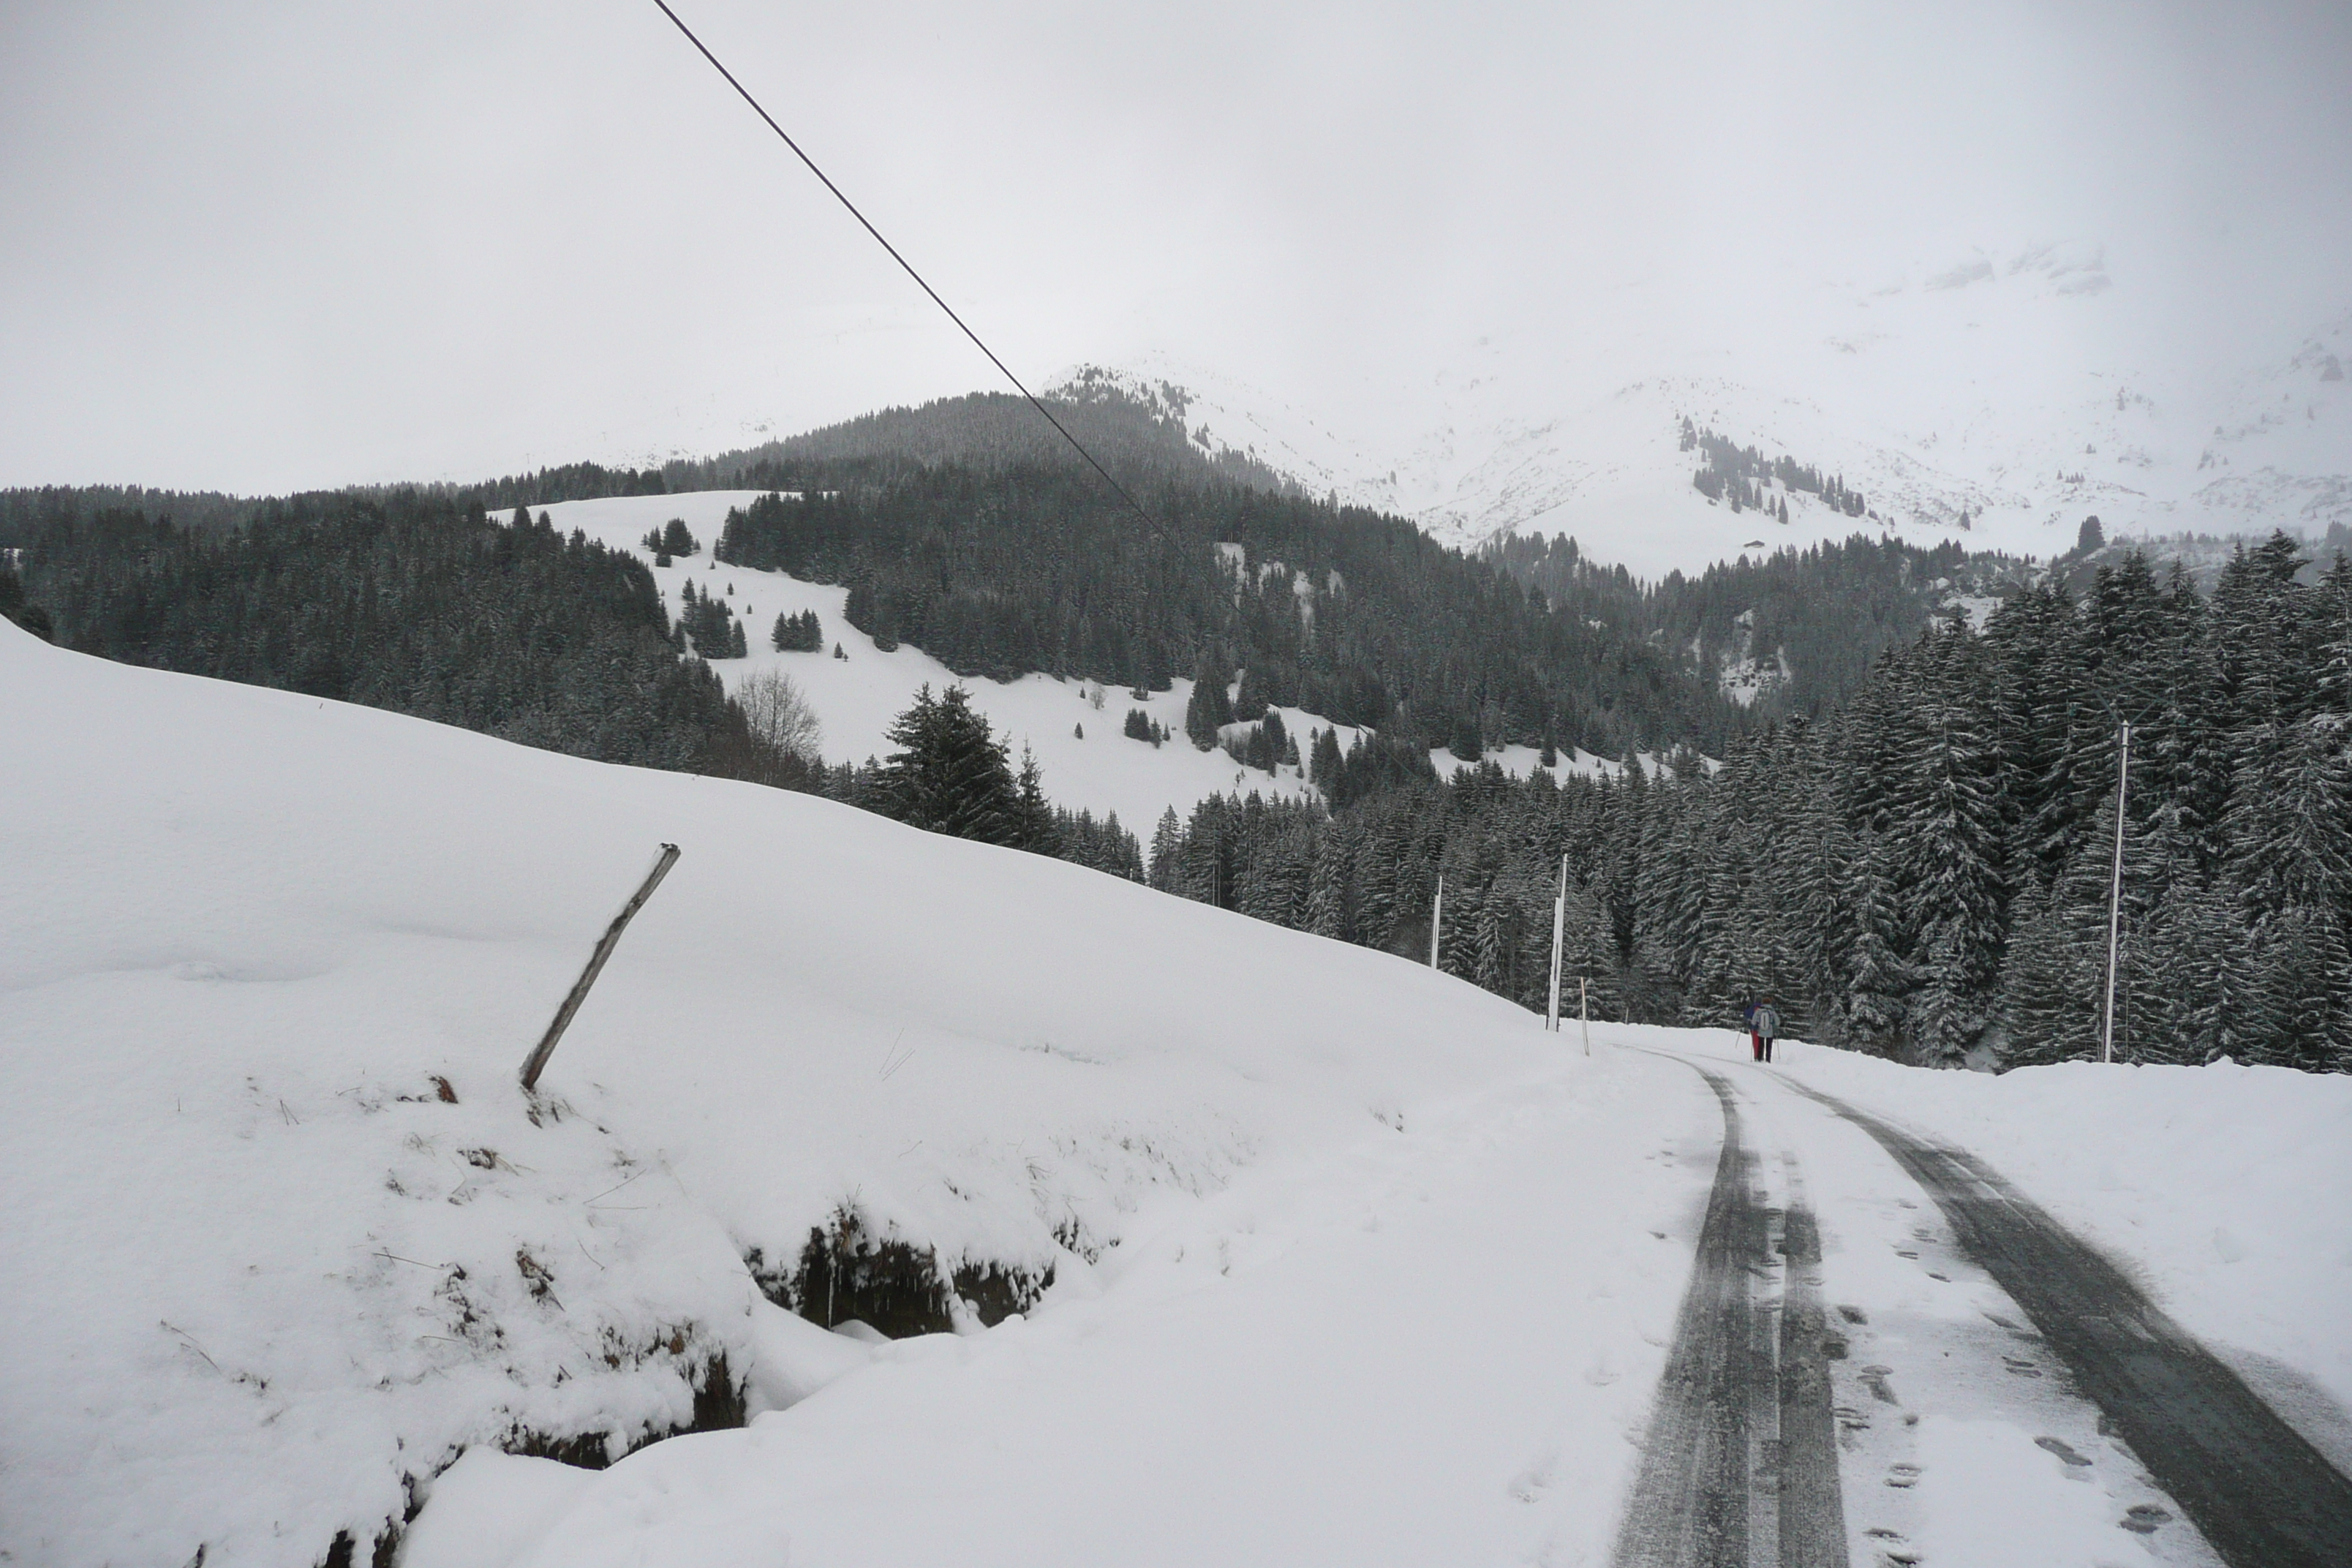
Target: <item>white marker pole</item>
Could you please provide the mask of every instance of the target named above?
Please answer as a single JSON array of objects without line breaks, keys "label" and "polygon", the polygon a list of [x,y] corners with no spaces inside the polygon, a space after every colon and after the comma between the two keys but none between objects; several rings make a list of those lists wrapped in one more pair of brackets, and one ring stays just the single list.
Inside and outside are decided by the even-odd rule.
[{"label": "white marker pole", "polygon": [[1439,944],[1442,927],[1442,917],[1444,879],[1442,871],[1438,879],[1433,907],[1433,914],[1429,964],[1433,970],[1439,967]]},{"label": "white marker pole", "polygon": [[1549,986],[1549,998],[1546,1017],[1547,1032],[1558,1032],[1559,1017],[1559,997],[1561,979],[1561,945],[1564,913],[1564,900],[1555,900],[1554,928]]},{"label": "white marker pole", "polygon": [[1547,1030],[1558,1032],[1559,1021],[1559,1001],[1562,975],[1565,889],[1568,859],[1563,856],[1559,890],[1555,901],[1555,913],[1547,1020]]},{"label": "white marker pole", "polygon": [[2112,883],[2102,1061],[2110,1064],[2113,1058],[2115,997],[2119,926],[2120,889],[2125,839],[2125,811],[2127,789],[2130,725],[2125,721],[2120,730],[2117,817]]},{"label": "white marker pole", "polygon": [[1589,984],[1587,977],[1580,976],[1580,1006],[1584,1054],[1589,1058],[1591,1054],[1589,1023]]}]

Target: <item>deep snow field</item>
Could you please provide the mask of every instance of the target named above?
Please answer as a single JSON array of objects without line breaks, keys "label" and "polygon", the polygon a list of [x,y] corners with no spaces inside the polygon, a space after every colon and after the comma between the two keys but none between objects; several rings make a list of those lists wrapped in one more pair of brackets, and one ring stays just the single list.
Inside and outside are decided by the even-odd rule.
[{"label": "deep snow field", "polygon": [[[1591,1042],[1404,961],[1284,931],[1056,862],[931,837],[826,802],[739,784],[591,763],[386,713],[90,659],[0,626],[0,1175],[8,1194],[0,1271],[0,1562],[306,1567],[424,1504],[401,1549],[404,1565],[1607,1562],[1722,1135],[1714,1098],[1675,1055],[1718,1058],[1803,1138],[1832,1289],[1888,1322],[1973,1319],[1987,1288],[1895,1267],[1873,1227],[1912,1224],[1882,1161],[1812,1131],[1782,1074],[1965,1142],[2101,1247],[2346,1463],[2341,1409],[2352,1403],[2352,1081],[2260,1069],[2034,1069],[1997,1079],[1915,1071],[1792,1044],[1765,1070],[1729,1035],[1594,1025]],[[2144,1539],[2112,1528],[2131,1478],[2066,1468],[1983,1399],[1918,1428],[1927,1477],[1898,1500],[1933,1562],[2203,1562],[2176,1530]],[[840,1205],[940,1258],[1055,1270],[1027,1315],[885,1344],[820,1329],[763,1300],[743,1258],[788,1258]],[[596,937],[666,840],[685,855],[622,943],[548,1069],[536,1118],[513,1077]],[[520,1436],[608,1437],[610,1454],[689,1419],[692,1377],[718,1354],[747,1384],[751,1425],[656,1443],[599,1472],[495,1452]],[[1853,1529],[1895,1494],[1849,1478]],[[797,606],[772,575],[751,596],[764,616]]]},{"label": "deep snow field", "polygon": [[[23,1562],[101,1562],[316,1563],[336,1531],[399,1515],[404,1482],[507,1432],[639,1434],[687,1419],[690,1371],[717,1352],[776,1403],[834,1363],[837,1338],[790,1352],[794,1322],[760,1300],[742,1254],[788,1259],[840,1204],[943,1258],[1057,1268],[1060,1296],[1090,1294],[1096,1271],[1077,1257],[1196,1208],[1242,1168],[1317,1158],[1397,1136],[1437,1102],[1537,1073],[1550,1053],[1519,1009],[1394,958],[1273,930],[1062,863],[926,836],[847,807],[751,785],[585,763],[372,710],[123,666],[57,650],[0,627],[0,862],[9,869],[0,919],[0,1169],[11,1198],[0,1309],[20,1348],[0,1371],[0,1546]],[[620,948],[542,1080],[562,1114],[534,1126],[513,1077],[595,939],[666,840],[685,855]]]},{"label": "deep snow field", "polygon": [[[713,663],[731,689],[760,669],[782,669],[803,690],[824,723],[820,751],[829,763],[888,755],[887,730],[926,683],[935,691],[961,683],[1009,746],[1016,766],[1024,744],[1036,755],[1047,796],[1068,809],[1116,815],[1147,847],[1161,813],[1172,806],[1181,818],[1208,795],[1228,793],[1297,800],[1318,794],[1298,768],[1245,770],[1222,751],[1200,752],[1184,736],[1184,717],[1194,682],[1187,676],[1139,702],[1127,689],[1032,673],[1011,682],[961,678],[909,644],[883,652],[843,617],[847,589],[715,562],[711,554],[727,514],[764,491],[707,491],[558,503],[541,509],[562,532],[573,530],[647,561],[674,620],[685,582],[725,601],[744,622],[751,657]],[[779,615],[816,612],[826,644],[820,653],[776,653],[769,636]],[[642,539],[674,517],[686,522],[700,545],[697,553],[658,568]],[[1310,729],[1335,729],[1345,752],[1360,731],[1301,709],[1283,708],[1283,723],[1305,753]],[[1552,773],[1614,774],[1622,764],[1580,751],[1562,753]],[[1159,748],[1123,735],[1127,712],[1139,707],[1172,736]],[[1521,777],[1541,763],[1535,748],[1513,747],[1496,751],[1489,759]],[[1442,777],[1464,764],[1441,747],[1430,754]],[[836,643],[848,658],[832,657]]]}]

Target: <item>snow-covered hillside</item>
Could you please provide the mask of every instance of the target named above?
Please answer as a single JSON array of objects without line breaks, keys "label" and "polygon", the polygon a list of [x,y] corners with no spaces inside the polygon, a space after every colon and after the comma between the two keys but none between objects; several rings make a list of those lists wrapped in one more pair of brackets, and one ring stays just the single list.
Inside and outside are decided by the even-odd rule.
[{"label": "snow-covered hillside", "polygon": [[[2280,526],[2318,536],[2352,512],[2352,310],[2272,341],[2243,342],[2221,372],[2185,351],[2150,350],[2169,338],[2147,293],[2092,243],[1969,253],[1884,277],[1790,287],[1776,319],[1698,329],[1665,287],[1627,291],[1565,357],[1501,331],[1465,344],[1448,368],[1424,384],[1381,384],[1351,405],[1314,408],[1173,356],[1146,356],[1117,373],[1088,367],[1076,374],[1181,410],[1199,444],[1249,451],[1311,490],[1414,518],[1438,538],[1469,545],[1510,530],[1570,533],[1593,559],[1653,577],[1765,549],[1887,528],[1918,543],[1946,539],[2045,557],[2070,548],[2082,518],[2098,514],[2109,533],[2260,532]],[[1801,493],[1785,527],[1709,502],[1691,486],[1694,459],[1676,440],[1684,416],[1742,445],[1844,477],[1881,521],[1854,520]]]},{"label": "snow-covered hillside", "polygon": [[[1009,745],[1016,764],[1024,745],[1035,754],[1048,797],[1070,809],[1112,814],[1148,845],[1160,814],[1172,806],[1181,818],[1208,795],[1256,792],[1272,799],[1305,799],[1318,795],[1301,768],[1246,769],[1222,751],[1200,752],[1184,738],[1184,718],[1194,683],[1186,677],[1139,701],[1127,688],[1030,674],[1011,682],[961,679],[919,648],[904,645],[885,653],[843,616],[848,590],[715,562],[710,553],[729,510],[747,504],[761,492],[723,490],[565,502],[542,509],[555,525],[655,562],[644,536],[674,518],[688,523],[701,549],[653,572],[674,618],[685,584],[723,599],[745,624],[750,657],[714,665],[731,689],[761,669],[782,669],[805,692],[824,725],[819,749],[828,762],[859,762],[890,753],[887,731],[926,683],[937,691],[960,683]],[[772,651],[768,636],[778,616],[807,612],[818,615],[825,647],[818,653]],[[1360,731],[1305,710],[1283,708],[1284,725],[1304,750],[1312,729],[1335,730],[1343,752]],[[1122,733],[1127,714],[1139,708],[1173,737],[1157,747]],[[1554,774],[1614,773],[1619,764],[1580,751],[1564,754]],[[1534,748],[1498,749],[1490,759],[1520,775],[1540,763]],[[1433,749],[1432,764],[1444,775],[1462,764],[1444,749]]]},{"label": "snow-covered hillside", "polygon": [[[8,1192],[0,1318],[16,1350],[0,1371],[0,1550],[20,1563],[263,1563],[309,1568],[343,1528],[367,1536],[461,1446],[541,1438],[626,1444],[690,1422],[716,1358],[776,1404],[834,1368],[835,1338],[800,1349],[744,1266],[751,1248],[785,1268],[840,1208],[952,1268],[993,1264],[1084,1294],[1090,1265],[1157,1201],[1194,1202],[1250,1164],[1308,1157],[1417,1120],[1434,1099],[1530,1070],[1541,1038],[1517,1008],[1391,957],[1280,931],[1055,861],[926,836],[844,806],[751,785],[590,763],[376,710],[128,667],[55,649],[0,625],[0,1179]],[[560,1047],[534,1115],[513,1077],[598,934],[665,840],[685,849]]]},{"label": "snow-covered hillside", "polygon": [[[728,511],[755,500],[756,491],[712,491],[568,502],[542,509],[561,531],[583,530],[589,537],[653,562],[643,537],[674,517],[688,523],[701,549],[653,572],[674,617],[683,585],[690,579],[701,594],[721,596],[745,625],[751,657],[714,665],[731,688],[760,669],[779,668],[790,676],[810,700],[824,726],[819,748],[828,762],[860,762],[891,752],[886,731],[926,683],[936,691],[961,683],[1010,747],[1016,765],[1024,744],[1034,751],[1050,797],[1071,809],[1110,814],[1148,842],[1160,814],[1173,805],[1181,816],[1211,793],[1255,790],[1271,797],[1299,798],[1315,793],[1297,770],[1247,771],[1221,751],[1200,752],[1184,737],[1184,716],[1193,683],[1186,678],[1139,702],[1129,689],[1032,674],[1009,683],[962,679],[918,648],[903,646],[884,653],[844,618],[847,590],[714,562],[711,552]],[[768,637],[778,616],[812,610],[819,616],[825,647],[818,653],[777,653]],[[1126,716],[1139,708],[1174,737],[1159,747],[1123,735]],[[1284,709],[1284,719],[1304,744],[1309,727],[1333,727],[1327,719]],[[1351,727],[1338,726],[1343,748],[1356,738]]]}]

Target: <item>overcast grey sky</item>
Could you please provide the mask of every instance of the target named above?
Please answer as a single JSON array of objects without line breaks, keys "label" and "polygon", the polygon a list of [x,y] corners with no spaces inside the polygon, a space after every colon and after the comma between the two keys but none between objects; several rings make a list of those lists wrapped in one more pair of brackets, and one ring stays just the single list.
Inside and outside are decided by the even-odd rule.
[{"label": "overcast grey sky", "polygon": [[[1161,351],[1341,417],[1494,333],[1560,356],[1629,322],[1667,342],[1770,321],[1807,291],[2056,240],[2101,244],[2159,352],[2221,363],[2352,307],[2352,8],[2338,4],[1584,5],[835,5],[680,0],[680,11],[915,263],[1025,377]],[[476,477],[543,463],[705,450],[992,382],[992,373],[644,0],[173,5],[12,5],[0,15],[0,483],[125,481],[257,491],[377,479]]]}]

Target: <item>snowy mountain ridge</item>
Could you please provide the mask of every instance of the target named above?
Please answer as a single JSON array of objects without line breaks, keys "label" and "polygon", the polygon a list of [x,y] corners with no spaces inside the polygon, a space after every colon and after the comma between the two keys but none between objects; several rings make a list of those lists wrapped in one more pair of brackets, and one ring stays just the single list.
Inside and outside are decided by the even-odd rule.
[{"label": "snowy mountain ridge", "polygon": [[[1159,354],[1117,369],[1082,366],[1065,385],[1118,388],[1184,422],[1202,452],[1231,447],[1291,475],[1308,491],[1412,518],[1440,540],[1468,546],[1516,530],[1571,533],[1591,556],[1651,577],[1735,556],[1760,536],[1767,547],[1845,536],[1859,527],[2047,557],[2067,549],[2083,517],[2099,515],[2110,534],[2324,532],[2352,515],[2352,310],[2277,339],[2236,343],[2221,372],[2168,344],[2155,302],[2093,244],[2046,244],[1964,256],[1872,285],[1811,286],[1777,321],[1703,326],[1678,315],[1682,306],[1639,293],[1564,356],[1499,331],[1475,339],[1426,382],[1363,389],[1353,406],[1309,412],[1268,388]],[[1837,474],[1868,500],[1863,521],[1794,497],[1788,527],[1762,531],[1696,493],[1675,433],[1686,416],[1738,443]]]}]

